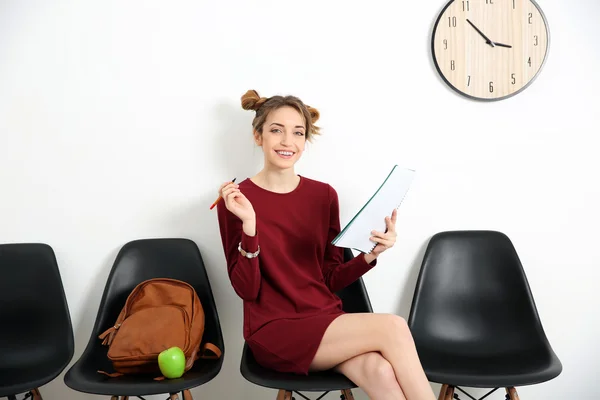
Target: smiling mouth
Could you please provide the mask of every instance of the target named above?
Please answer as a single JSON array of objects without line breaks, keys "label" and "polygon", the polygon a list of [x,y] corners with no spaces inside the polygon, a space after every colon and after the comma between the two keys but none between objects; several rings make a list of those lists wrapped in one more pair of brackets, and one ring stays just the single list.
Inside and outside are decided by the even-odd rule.
[{"label": "smiling mouth", "polygon": [[285,158],[287,159],[292,157],[295,153],[291,151],[275,151],[280,157]]}]

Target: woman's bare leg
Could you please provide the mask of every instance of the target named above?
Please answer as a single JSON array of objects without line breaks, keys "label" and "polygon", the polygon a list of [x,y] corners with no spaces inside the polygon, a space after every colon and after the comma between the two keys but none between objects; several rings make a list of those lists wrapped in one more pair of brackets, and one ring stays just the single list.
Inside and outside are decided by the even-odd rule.
[{"label": "woman's bare leg", "polygon": [[420,363],[413,339],[406,321],[397,315],[389,314],[363,313],[349,313],[336,318],[327,329],[311,365],[311,370],[323,370],[330,369],[356,356],[371,352],[379,352],[391,365],[401,389],[407,400],[434,400],[435,396]]},{"label": "woman's bare leg", "polygon": [[341,363],[335,369],[346,376],[357,385],[373,400],[407,400],[398,383],[393,369],[391,365],[380,353],[374,352],[359,355]]}]

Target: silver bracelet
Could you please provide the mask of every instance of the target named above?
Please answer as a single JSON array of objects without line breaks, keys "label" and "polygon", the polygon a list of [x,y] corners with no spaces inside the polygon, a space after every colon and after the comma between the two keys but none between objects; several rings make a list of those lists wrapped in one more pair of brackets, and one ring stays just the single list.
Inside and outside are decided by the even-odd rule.
[{"label": "silver bracelet", "polygon": [[244,256],[250,259],[258,256],[260,252],[260,246],[258,246],[258,250],[256,252],[252,253],[247,252],[241,248],[241,241],[238,246],[238,251]]}]

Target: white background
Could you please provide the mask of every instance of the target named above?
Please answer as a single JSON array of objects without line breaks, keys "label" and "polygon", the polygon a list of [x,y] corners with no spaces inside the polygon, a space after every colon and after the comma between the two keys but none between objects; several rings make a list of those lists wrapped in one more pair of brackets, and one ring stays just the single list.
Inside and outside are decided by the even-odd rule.
[{"label": "white background", "polygon": [[[324,136],[308,149],[296,171],[306,176],[333,184],[340,195],[342,224],[360,207],[395,163],[416,168],[419,174],[398,216],[398,242],[365,277],[375,311],[397,313],[407,318],[416,277],[427,241],[437,231],[453,229],[491,229],[504,231],[513,241],[525,267],[549,340],[563,363],[564,372],[552,382],[518,389],[522,399],[594,399],[600,356],[595,347],[600,333],[598,311],[600,201],[598,147],[599,124],[600,3],[592,0],[546,0],[539,2],[549,21],[551,40],[550,57],[539,78],[525,92],[503,102],[481,103],[465,100],[446,87],[435,71],[430,54],[430,32],[444,1],[210,1],[14,1],[0,3],[0,242],[47,242],[56,252],[71,310],[76,338],[75,362],[87,344],[108,273],[120,247],[130,240],[149,237],[187,237],[197,242],[208,268],[227,342],[223,372],[209,384],[192,391],[198,399],[271,399],[276,393],[247,383],[238,372],[242,345],[242,307],[228,281],[215,212],[208,209],[220,183],[235,176],[240,180],[257,172],[263,155],[251,142],[251,112],[242,110],[238,99],[248,89],[257,89],[261,95],[294,94],[321,111]],[[41,389],[46,399],[92,398],[67,389],[61,376]],[[500,391],[488,398],[503,399]]]}]

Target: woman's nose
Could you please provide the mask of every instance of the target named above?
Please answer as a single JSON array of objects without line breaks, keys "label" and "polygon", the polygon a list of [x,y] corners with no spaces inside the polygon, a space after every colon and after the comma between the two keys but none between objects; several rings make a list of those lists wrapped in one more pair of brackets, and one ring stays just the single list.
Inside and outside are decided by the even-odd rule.
[{"label": "woman's nose", "polygon": [[284,145],[289,145],[287,144],[292,143],[292,139],[290,134],[288,133],[284,133],[286,134],[282,135],[281,144]]}]

